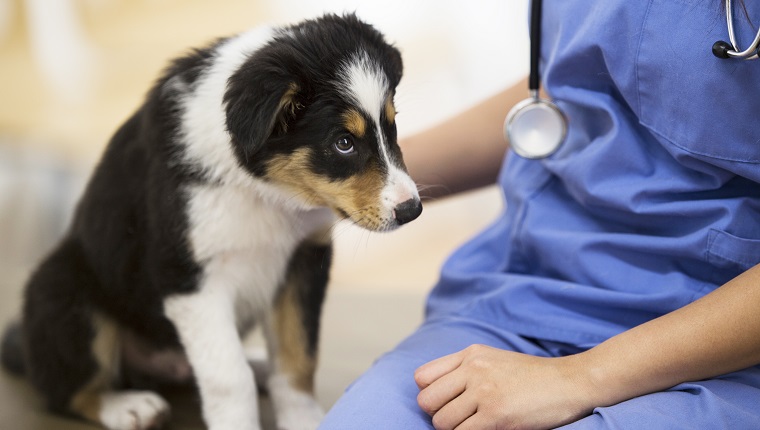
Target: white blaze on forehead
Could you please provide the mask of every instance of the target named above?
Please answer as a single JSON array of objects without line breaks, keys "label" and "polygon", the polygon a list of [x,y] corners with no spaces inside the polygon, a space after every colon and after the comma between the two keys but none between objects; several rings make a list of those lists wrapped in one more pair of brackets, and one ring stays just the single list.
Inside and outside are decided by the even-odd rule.
[{"label": "white blaze on forehead", "polygon": [[370,59],[366,53],[360,52],[353,56],[341,69],[343,79],[341,83],[342,89],[350,100],[359,108],[372,118],[375,127],[378,146],[384,162],[389,168],[394,167],[388,154],[387,141],[382,132],[380,121],[380,113],[384,108],[389,89],[389,83],[384,73],[377,64]]},{"label": "white blaze on forehead", "polygon": [[386,75],[376,63],[369,59],[367,53],[357,53],[348,62],[344,64],[341,70],[342,74],[342,90],[346,92],[348,96],[357,106],[363,110],[374,120],[379,123],[380,117],[380,113],[384,107],[389,90],[389,84]]},{"label": "white blaze on forehead", "polygon": [[382,131],[381,120],[381,114],[385,109],[386,103],[390,90],[387,77],[379,65],[374,62],[364,53],[358,53],[349,60],[342,68],[343,79],[341,88],[353,103],[367,114],[375,124],[376,135],[380,153],[388,172],[385,186],[381,193],[381,200],[387,211],[392,212],[395,207],[404,202],[411,199],[419,199],[419,195],[415,184],[406,172],[392,161],[389,155],[388,142]]}]

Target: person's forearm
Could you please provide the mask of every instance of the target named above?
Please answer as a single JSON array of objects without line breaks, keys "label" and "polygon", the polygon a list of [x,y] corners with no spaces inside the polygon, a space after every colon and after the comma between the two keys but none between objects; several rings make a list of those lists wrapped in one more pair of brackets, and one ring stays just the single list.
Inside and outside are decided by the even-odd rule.
[{"label": "person's forearm", "polygon": [[428,197],[439,197],[488,185],[495,182],[507,145],[503,137],[502,127],[505,116],[511,107],[525,97],[527,85],[525,81],[520,81],[514,85],[435,127],[399,141],[410,174],[420,187],[422,195]]},{"label": "person's forearm", "polygon": [[666,389],[683,382],[705,379],[760,364],[760,264],[706,296],[680,309],[627,331],[585,352],[569,358],[577,360],[584,369],[580,374],[588,378],[591,383],[594,406],[606,406],[641,395]]}]

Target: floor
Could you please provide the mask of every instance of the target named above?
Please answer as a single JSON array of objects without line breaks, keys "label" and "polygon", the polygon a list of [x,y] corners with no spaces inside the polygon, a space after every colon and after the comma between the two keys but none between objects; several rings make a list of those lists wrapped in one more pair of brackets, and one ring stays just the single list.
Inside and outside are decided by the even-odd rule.
[{"label": "floor", "polygon": [[[316,388],[316,395],[321,405],[327,410],[334,403],[348,384],[365,370],[377,356],[390,348],[420,322],[423,296],[416,292],[387,294],[334,291],[329,296],[325,305]],[[81,430],[97,428],[86,423],[48,414],[43,408],[39,395],[22,379],[0,370],[0,428],[19,430]],[[193,388],[168,390],[161,393],[172,406],[172,419],[165,429],[190,430],[205,428],[200,418],[198,399]],[[262,396],[260,404],[264,429],[274,429],[271,405],[266,397]],[[2,317],[6,318],[10,314],[3,309]]]},{"label": "floor", "polygon": [[[481,53],[490,49],[484,41],[525,37],[524,10],[495,0],[482,2],[479,13],[484,22],[474,32],[455,24],[463,16],[473,18],[473,11],[458,2],[439,2],[440,13],[432,18],[422,3],[393,0],[378,6],[372,1],[240,0],[61,0],[54,2],[26,0],[0,0],[0,231],[0,328],[18,315],[22,287],[34,265],[62,233],[83,183],[114,128],[135,108],[167,59],[212,37],[233,33],[261,21],[292,21],[294,17],[313,15],[319,8],[352,10],[376,20],[377,27],[388,28],[403,51],[407,69],[398,97],[401,136],[439,121],[523,74],[526,64],[502,56],[492,59]],[[324,312],[316,390],[318,401],[328,410],[349,383],[421,322],[426,292],[435,283],[441,263],[453,249],[490,222],[501,209],[501,200],[495,187],[445,200],[427,203],[420,219],[391,234],[367,233],[345,223],[335,231],[335,261]],[[29,430],[72,430],[94,428],[84,423],[50,415],[42,409],[39,397],[25,381],[0,371],[0,429]],[[169,429],[202,429],[195,393],[188,389],[165,393],[174,410]],[[264,413],[265,428],[272,428],[271,414]],[[268,411],[267,398],[262,398],[262,410]],[[516,58],[528,58],[517,48]],[[425,25],[418,17],[427,16]]]}]

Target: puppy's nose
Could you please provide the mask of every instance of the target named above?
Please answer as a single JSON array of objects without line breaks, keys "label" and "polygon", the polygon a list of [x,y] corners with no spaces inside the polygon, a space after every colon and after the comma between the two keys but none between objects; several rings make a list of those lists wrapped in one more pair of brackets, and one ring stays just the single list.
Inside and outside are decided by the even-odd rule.
[{"label": "puppy's nose", "polygon": [[413,198],[403,202],[396,206],[394,210],[394,214],[395,218],[399,225],[402,225],[412,221],[420,215],[422,211],[422,205],[420,199]]}]

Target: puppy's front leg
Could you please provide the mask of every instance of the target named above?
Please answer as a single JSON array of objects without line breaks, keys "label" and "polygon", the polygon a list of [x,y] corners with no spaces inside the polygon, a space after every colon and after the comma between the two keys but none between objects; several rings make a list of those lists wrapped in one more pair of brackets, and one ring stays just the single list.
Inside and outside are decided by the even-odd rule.
[{"label": "puppy's front leg", "polygon": [[185,295],[174,295],[165,300],[164,307],[167,317],[174,323],[193,370],[200,392],[204,419],[210,430],[256,430],[260,428],[255,383],[253,373],[247,362],[236,326],[234,309],[230,298],[220,289],[214,289],[212,285],[206,283],[199,292]]},{"label": "puppy's front leg", "polygon": [[323,411],[314,397],[314,380],[321,308],[325,293],[331,257],[331,247],[329,243],[305,242],[299,247],[292,260],[285,280],[275,301],[272,314],[265,324],[265,329],[269,345],[272,370],[268,385],[276,415],[279,429],[294,430],[315,430],[323,416]]}]

